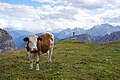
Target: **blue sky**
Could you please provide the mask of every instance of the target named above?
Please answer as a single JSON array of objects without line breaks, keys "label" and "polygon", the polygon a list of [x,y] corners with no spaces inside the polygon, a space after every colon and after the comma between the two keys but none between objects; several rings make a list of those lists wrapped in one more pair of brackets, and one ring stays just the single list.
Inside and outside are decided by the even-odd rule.
[{"label": "blue sky", "polygon": [[67,28],[73,28],[78,27],[86,29],[88,29],[94,26],[95,25],[107,23],[114,25],[120,25],[120,0],[0,0],[0,28],[5,28],[10,27],[16,29],[21,29],[36,32],[42,32],[56,30],[60,31],[59,30]]},{"label": "blue sky", "polygon": [[42,3],[34,2],[30,0],[0,0],[1,2],[6,3],[13,4],[14,5],[15,4],[24,5],[37,7],[42,5],[43,4],[48,4],[46,3]]}]

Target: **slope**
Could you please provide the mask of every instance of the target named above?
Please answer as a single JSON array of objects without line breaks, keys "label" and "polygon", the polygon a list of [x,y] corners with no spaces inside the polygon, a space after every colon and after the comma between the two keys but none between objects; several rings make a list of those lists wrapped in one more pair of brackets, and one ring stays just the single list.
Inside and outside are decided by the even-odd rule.
[{"label": "slope", "polygon": [[51,63],[46,63],[46,55],[42,55],[40,61],[40,71],[35,71],[35,67],[33,70],[29,70],[28,67],[29,63],[27,55],[27,52],[24,50],[15,51],[14,53],[8,54],[0,54],[0,79],[3,80],[45,80],[87,80],[119,80],[120,78],[120,44],[119,46],[120,41],[112,42],[113,43],[99,44],[93,44],[75,41],[61,41],[57,43],[56,42],[57,49],[55,49],[53,55],[52,60],[54,61]]}]

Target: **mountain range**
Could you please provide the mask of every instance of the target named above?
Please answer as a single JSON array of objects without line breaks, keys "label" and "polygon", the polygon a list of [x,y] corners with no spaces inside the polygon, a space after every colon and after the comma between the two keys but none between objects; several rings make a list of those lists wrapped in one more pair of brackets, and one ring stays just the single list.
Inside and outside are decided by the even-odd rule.
[{"label": "mountain range", "polygon": [[[117,40],[120,40],[120,31],[116,31],[118,32],[114,32],[110,34],[106,34],[105,36],[92,36],[88,34],[84,34],[78,35],[75,36],[75,39],[80,41],[94,43],[102,43],[109,42]],[[73,37],[68,37],[66,38],[64,39],[66,40],[72,40]]]},{"label": "mountain range", "polygon": [[63,39],[67,37],[70,37],[74,31],[76,35],[83,34],[86,32],[84,29],[80,28],[75,27],[77,28],[72,29],[68,28],[63,30],[56,34],[58,37],[58,38]]},{"label": "mountain range", "polygon": [[89,34],[93,36],[98,36],[102,35],[103,36],[107,34],[109,34],[113,32],[120,31],[120,26],[113,26],[107,23],[105,24],[97,25],[95,26],[90,29],[86,30],[86,34]]},{"label": "mountain range", "polygon": [[[57,30],[56,32],[52,31],[52,32],[55,37],[55,42],[57,42],[62,39],[71,39],[70,35],[71,37],[74,31],[77,39],[78,40],[85,41],[85,42],[100,43],[109,41],[113,40],[111,39],[109,40],[105,38],[109,37],[114,34],[118,35],[119,35],[119,32],[116,31],[120,31],[120,26],[113,26],[107,23],[106,24],[96,25],[90,29],[86,30],[85,30],[81,28],[77,28],[77,27],[73,29],[68,28],[61,31],[57,33]],[[15,44],[17,47],[17,49],[22,49],[24,47],[25,43],[24,41],[23,43],[23,38],[29,35],[30,34],[35,34],[39,35],[43,33],[34,33],[27,31],[21,30],[17,30],[10,28],[6,28],[3,30],[6,30],[13,38],[13,40]],[[113,33],[113,32],[117,32],[118,33]],[[111,34],[112,32],[113,34]]]},{"label": "mountain range", "polygon": [[106,24],[96,25],[93,27],[87,30],[85,30],[81,28],[77,28],[77,27],[73,29],[68,28],[63,30],[62,31],[58,33],[58,38],[62,39],[68,37],[70,37],[74,31],[76,35],[87,34],[94,36],[103,36],[107,34],[109,34],[113,32],[120,31],[120,26],[113,26],[107,23]]}]

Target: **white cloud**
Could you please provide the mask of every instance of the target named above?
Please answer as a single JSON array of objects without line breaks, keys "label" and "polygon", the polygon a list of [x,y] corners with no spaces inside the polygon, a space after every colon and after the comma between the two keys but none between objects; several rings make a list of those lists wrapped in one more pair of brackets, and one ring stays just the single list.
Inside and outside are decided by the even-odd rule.
[{"label": "white cloud", "polygon": [[8,20],[0,19],[0,27],[3,28],[6,26],[7,26],[7,24]]},{"label": "white cloud", "polygon": [[20,21],[15,21],[11,23],[12,28],[20,30],[19,29],[21,30],[22,29],[22,25]]},{"label": "white cloud", "polygon": [[0,27],[2,28],[8,25],[10,25],[17,29],[23,29],[37,32],[44,31],[48,31],[59,28],[70,28],[79,27],[87,29],[91,27],[96,24],[100,24],[105,22],[114,23],[120,24],[119,22],[120,18],[120,10],[118,6],[119,6],[120,1],[119,0],[113,1],[115,0],[105,0],[107,1],[101,0],[31,0],[33,1],[40,2],[44,2],[51,3],[46,5],[42,4],[42,5],[37,7],[22,5],[4,3],[0,3]]},{"label": "white cloud", "polygon": [[120,9],[116,9],[118,10],[109,10],[105,11],[102,15],[101,13],[102,17],[102,18],[104,22],[113,23],[120,23]]},{"label": "white cloud", "polygon": [[120,0],[107,0],[107,3],[113,5],[115,7],[120,7]]},{"label": "white cloud", "polygon": [[75,7],[85,9],[93,9],[102,8],[103,7],[105,3],[104,2],[106,1],[102,0],[68,0],[68,3]]}]

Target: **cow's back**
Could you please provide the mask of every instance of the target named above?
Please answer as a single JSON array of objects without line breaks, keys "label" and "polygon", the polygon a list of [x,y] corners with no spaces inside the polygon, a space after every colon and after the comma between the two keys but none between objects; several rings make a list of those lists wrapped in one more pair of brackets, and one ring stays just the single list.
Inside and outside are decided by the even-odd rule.
[{"label": "cow's back", "polygon": [[38,41],[38,45],[36,46],[38,46],[38,50],[42,52],[42,53],[46,53],[50,48],[51,47],[50,44],[51,46],[51,41],[55,41],[53,40],[53,36],[51,34],[48,33],[44,34],[43,34],[37,37],[43,39],[40,41]]}]

